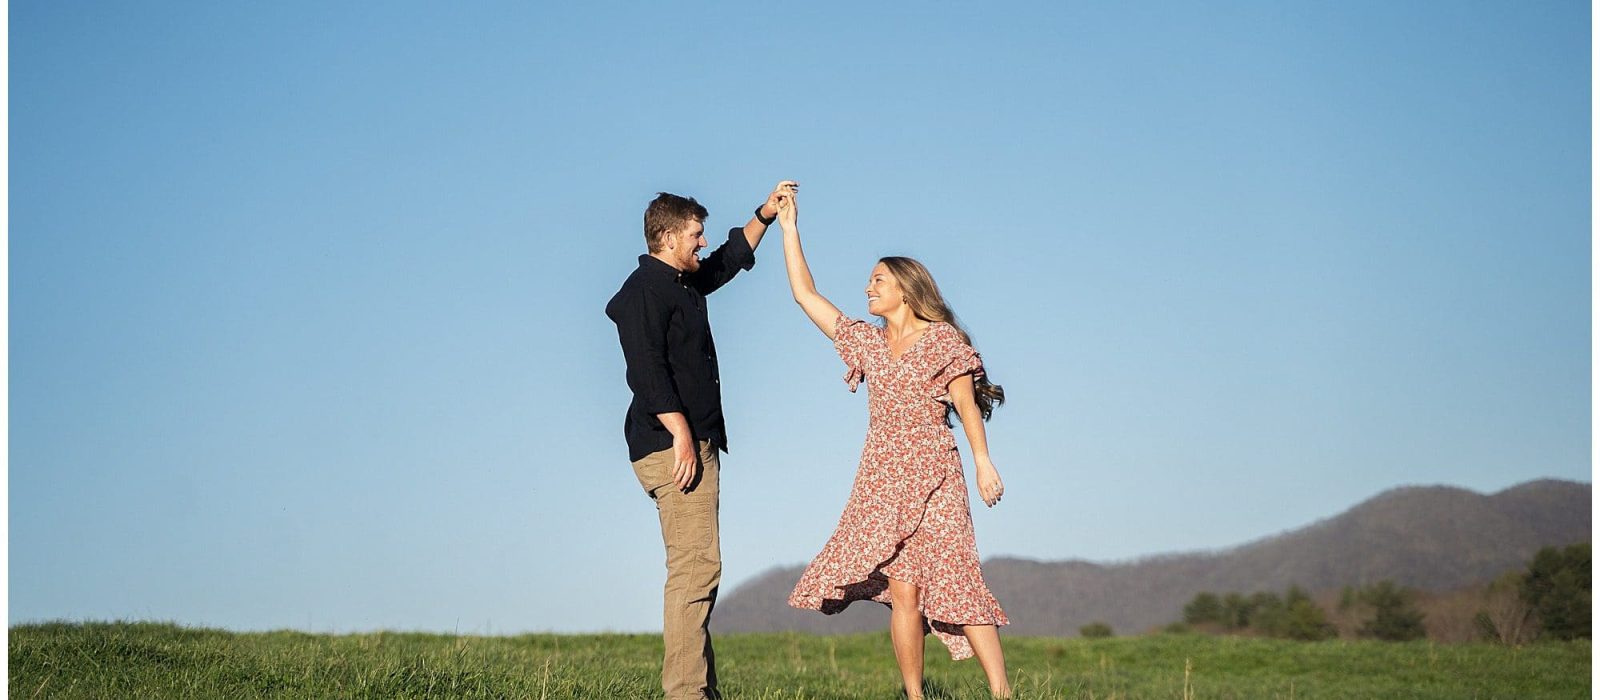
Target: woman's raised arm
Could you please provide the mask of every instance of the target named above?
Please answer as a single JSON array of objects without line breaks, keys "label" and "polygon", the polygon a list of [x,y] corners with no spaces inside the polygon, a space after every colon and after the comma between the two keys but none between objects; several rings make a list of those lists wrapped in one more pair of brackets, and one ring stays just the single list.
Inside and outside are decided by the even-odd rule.
[{"label": "woman's raised arm", "polygon": [[814,324],[831,340],[834,336],[835,321],[841,313],[830,301],[817,292],[812,275],[806,262],[799,237],[797,219],[797,202],[792,194],[779,203],[778,221],[783,231],[783,245],[787,274],[794,299]]}]

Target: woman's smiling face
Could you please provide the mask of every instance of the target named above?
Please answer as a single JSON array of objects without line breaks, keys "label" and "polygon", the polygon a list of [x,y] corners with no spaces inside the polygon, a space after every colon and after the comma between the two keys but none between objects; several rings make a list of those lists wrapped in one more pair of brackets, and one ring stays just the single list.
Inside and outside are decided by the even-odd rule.
[{"label": "woman's smiling face", "polygon": [[893,311],[904,304],[904,293],[902,287],[886,265],[880,262],[872,269],[865,290],[868,302],[867,310],[870,315],[882,316]]}]

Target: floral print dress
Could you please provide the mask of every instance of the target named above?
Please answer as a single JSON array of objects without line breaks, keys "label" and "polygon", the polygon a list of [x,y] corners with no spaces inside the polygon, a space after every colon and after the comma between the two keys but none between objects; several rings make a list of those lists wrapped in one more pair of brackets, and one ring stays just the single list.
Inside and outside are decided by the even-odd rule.
[{"label": "floral print dress", "polygon": [[949,323],[933,322],[900,358],[892,358],[883,329],[842,315],[835,322],[835,347],[848,367],[845,379],[852,393],[863,379],[868,382],[869,427],[854,485],[834,533],[802,575],[788,601],[790,606],[833,614],[859,599],[889,604],[888,579],[904,581],[920,588],[919,603],[928,628],[947,646],[953,659],[969,658],[973,654],[961,626],[1009,622],[982,579],[970,511],[968,492],[955,439],[944,421],[949,382],[965,374],[982,375],[981,358]]}]

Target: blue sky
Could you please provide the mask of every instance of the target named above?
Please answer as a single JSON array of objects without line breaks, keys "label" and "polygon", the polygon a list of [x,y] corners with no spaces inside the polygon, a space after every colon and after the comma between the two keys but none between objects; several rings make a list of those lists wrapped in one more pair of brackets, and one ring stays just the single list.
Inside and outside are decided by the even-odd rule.
[{"label": "blue sky", "polygon": [[[641,211],[657,190],[695,196],[709,208],[712,237],[740,223],[779,179],[801,181],[802,229],[820,289],[850,314],[865,314],[862,286],[877,256],[909,254],[928,264],[1010,398],[989,426],[991,452],[1008,486],[1003,505],[973,513],[983,554],[1103,560],[1234,545],[1326,517],[1393,485],[1445,483],[1488,492],[1539,477],[1590,480],[1590,7],[1585,3],[1354,3],[918,4],[916,11],[826,3],[686,7],[275,3],[11,3],[9,619],[150,618],[241,629],[658,630],[662,558],[654,511],[631,475],[620,425],[628,397],[614,331],[601,308],[643,251]],[[788,298],[776,236],[759,248],[757,267],[711,298],[733,451],[724,458],[724,591],[771,566],[804,563],[828,536],[848,491],[865,425],[864,397],[845,392],[832,350]]]}]

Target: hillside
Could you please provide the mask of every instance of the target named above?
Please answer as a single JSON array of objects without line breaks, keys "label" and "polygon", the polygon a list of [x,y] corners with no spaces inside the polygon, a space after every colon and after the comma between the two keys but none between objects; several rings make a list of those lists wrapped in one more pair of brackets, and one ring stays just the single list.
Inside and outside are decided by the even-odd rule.
[{"label": "hillside", "polygon": [[[1489,495],[1449,486],[1405,487],[1384,492],[1334,517],[1223,551],[1161,555],[1126,563],[1100,564],[1083,561],[1046,562],[1000,557],[984,562],[985,578],[1012,620],[1008,634],[1075,635],[1080,626],[1102,620],[1121,633],[1142,631],[1180,619],[1182,606],[1200,591],[1281,591],[1294,583],[1314,592],[1390,579],[1410,587],[1442,591],[1474,584],[1523,565],[1541,546],[1569,544],[1590,539],[1591,507],[1589,483],[1539,479]],[[716,630],[727,632],[794,630],[821,633],[843,633],[882,629],[888,619],[884,607],[860,602],[840,615],[828,616],[788,609],[784,602],[802,566],[773,569],[740,586],[718,602],[712,622]]]}]

